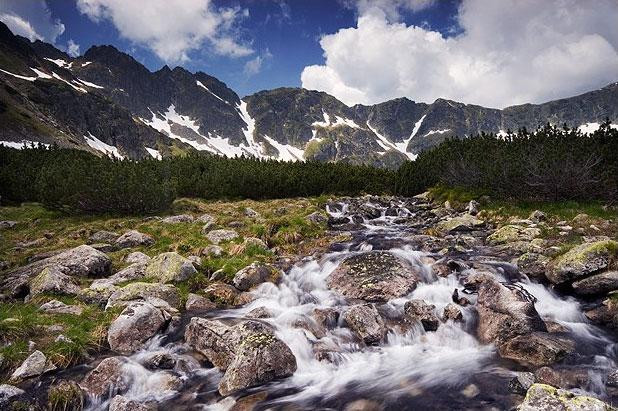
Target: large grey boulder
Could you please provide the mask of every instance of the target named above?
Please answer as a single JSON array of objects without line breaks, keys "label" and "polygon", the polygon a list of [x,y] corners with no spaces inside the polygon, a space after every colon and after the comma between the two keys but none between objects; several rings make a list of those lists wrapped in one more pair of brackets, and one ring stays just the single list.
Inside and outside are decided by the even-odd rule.
[{"label": "large grey boulder", "polygon": [[538,383],[532,385],[528,391],[522,404],[519,405],[518,411],[610,411],[614,408],[598,399],[588,396],[578,395],[569,391]]},{"label": "large grey boulder", "polygon": [[125,257],[125,262],[131,264],[138,263],[142,264],[146,264],[151,258],[147,255],[141,252],[137,251],[129,254]]},{"label": "large grey boulder", "polygon": [[11,378],[12,381],[19,381],[28,378],[40,375],[48,371],[50,371],[56,368],[46,357],[42,352],[37,350],[35,351],[12,373]]},{"label": "large grey boulder", "polygon": [[593,275],[589,277],[574,282],[572,286],[576,294],[583,295],[591,295],[604,294],[618,289],[618,271],[609,271],[602,273]]},{"label": "large grey boulder", "polygon": [[153,258],[147,263],[146,270],[146,276],[155,280],[161,283],[176,282],[180,282],[186,280],[197,273],[197,271],[191,262],[191,261],[175,252],[165,252]]},{"label": "large grey boulder", "polygon": [[194,217],[192,215],[186,214],[182,214],[180,215],[170,216],[166,217],[161,220],[162,223],[172,224],[179,223],[190,223],[194,221]]},{"label": "large grey boulder", "polygon": [[96,288],[105,285],[116,285],[125,282],[132,281],[144,278],[146,275],[146,264],[142,263],[134,263],[119,271],[113,275],[109,277],[102,279],[97,279],[91,283],[90,288]]},{"label": "large grey boulder", "polygon": [[256,262],[238,271],[234,276],[233,283],[236,288],[242,291],[246,291],[255,286],[267,281],[271,281],[275,282],[280,276],[280,271],[271,266]]},{"label": "large grey boulder", "polygon": [[575,342],[569,338],[559,337],[549,333],[539,332],[535,332],[530,334],[520,335],[503,342],[498,346],[498,350],[501,357],[513,360],[523,365],[530,366],[542,366],[552,364],[561,360],[575,350]]},{"label": "large grey boulder", "polygon": [[136,282],[127,285],[114,291],[109,298],[106,308],[117,307],[123,307],[133,302],[142,301],[153,303],[153,300],[162,300],[175,309],[179,309],[181,305],[180,295],[178,289],[172,285],[155,283]]},{"label": "large grey boulder", "polygon": [[30,283],[30,297],[46,293],[74,296],[79,294],[81,290],[74,278],[64,274],[59,266],[50,266],[43,269],[40,274],[33,279]]},{"label": "large grey boulder", "polygon": [[122,354],[130,354],[142,348],[143,344],[165,328],[171,318],[171,314],[149,303],[143,302],[136,302],[128,305],[116,319],[110,325],[107,338],[109,345],[112,350]]},{"label": "large grey boulder", "polygon": [[115,245],[120,249],[136,247],[143,246],[150,246],[154,244],[155,240],[150,236],[146,234],[139,232],[135,230],[132,230],[127,232],[122,235],[115,241]]},{"label": "large grey boulder", "polygon": [[387,252],[378,251],[363,253],[346,258],[331,274],[326,281],[329,288],[336,291],[349,298],[360,299],[371,302],[384,302],[391,299],[404,296],[414,289],[419,281],[420,275],[416,268],[412,267],[401,259]]},{"label": "large grey boulder", "polygon": [[343,319],[350,329],[362,340],[367,344],[374,344],[380,342],[384,337],[386,333],[385,323],[376,308],[374,304],[359,304],[351,307],[343,313]]},{"label": "large grey boulder", "polygon": [[554,284],[558,284],[577,279],[607,268],[611,261],[615,259],[618,255],[618,242],[611,240],[580,244],[568,251],[551,262],[546,273],[547,278]]},{"label": "large grey boulder", "polygon": [[97,398],[103,398],[126,391],[128,389],[130,381],[129,377],[123,369],[125,361],[122,357],[109,357],[101,361],[96,368],[89,372],[79,384],[82,389],[92,397]]},{"label": "large grey boulder", "polygon": [[530,296],[516,287],[508,287],[495,280],[489,273],[479,273],[468,277],[468,285],[475,284],[478,290],[478,294],[476,307],[479,317],[477,329],[479,338],[483,343],[500,342],[525,334],[537,331],[547,332],[546,326],[540,317],[534,306],[534,302]]},{"label": "large grey boulder", "polygon": [[471,231],[481,228],[485,226],[485,222],[469,214],[465,214],[460,216],[454,217],[444,221],[442,221],[435,226],[440,231],[444,233],[451,233]]},{"label": "large grey boulder", "polygon": [[101,230],[94,233],[88,238],[88,242],[92,244],[99,243],[114,243],[120,236],[120,234],[113,232]]},{"label": "large grey boulder", "polygon": [[82,245],[15,269],[6,274],[0,282],[0,291],[4,291],[14,297],[24,296],[28,294],[30,280],[37,276],[46,268],[54,266],[60,272],[68,276],[79,277],[103,277],[109,275],[111,267],[111,259],[103,253],[87,245]]},{"label": "large grey boulder", "polygon": [[234,230],[226,229],[219,229],[210,231],[206,234],[206,238],[211,242],[216,245],[220,244],[219,243],[232,240],[238,237],[238,233]]},{"label": "large grey boulder", "polygon": [[185,330],[185,339],[188,345],[205,355],[210,362],[225,373],[219,384],[219,392],[223,395],[228,395],[243,389],[267,383],[275,379],[291,376],[296,369],[296,360],[289,347],[275,336],[273,330],[265,324],[257,321],[247,321],[230,327],[217,320],[209,320],[193,317]]},{"label": "large grey boulder", "polygon": [[84,309],[80,306],[72,305],[68,305],[61,302],[57,300],[52,300],[42,304],[38,309],[49,314],[64,314],[81,315]]}]

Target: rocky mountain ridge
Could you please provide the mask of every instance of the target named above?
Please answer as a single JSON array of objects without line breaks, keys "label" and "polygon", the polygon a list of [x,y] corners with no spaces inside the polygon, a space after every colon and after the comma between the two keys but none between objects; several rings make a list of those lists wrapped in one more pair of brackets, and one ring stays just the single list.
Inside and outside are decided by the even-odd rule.
[{"label": "rocky mountain ridge", "polygon": [[618,124],[618,83],[577,96],[544,103],[513,106],[501,110],[440,99],[430,104],[415,102],[404,97],[369,106],[359,105],[350,107],[326,93],[297,88],[281,88],[259,92],[242,99],[224,83],[203,72],[192,73],[180,67],[170,69],[167,65],[153,73],[132,57],[110,46],[93,46],[82,56],[72,58],[52,45],[15,36],[0,22],[0,119],[3,123],[0,139],[4,144],[19,147],[25,141],[51,143],[130,158],[159,157],[193,149],[229,156],[244,155],[290,161],[314,160],[327,161],[344,161],[394,167],[450,137],[463,138],[483,132],[501,134],[524,127],[532,129],[548,122],[592,131],[607,118]]}]

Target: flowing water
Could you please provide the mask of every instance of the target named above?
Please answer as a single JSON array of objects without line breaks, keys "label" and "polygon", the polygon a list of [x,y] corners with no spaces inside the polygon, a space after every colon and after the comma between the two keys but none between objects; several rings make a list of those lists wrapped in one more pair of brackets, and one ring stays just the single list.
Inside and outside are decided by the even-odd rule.
[{"label": "flowing water", "polygon": [[[460,281],[470,270],[439,277],[432,274],[431,261],[442,257],[416,250],[408,240],[415,231],[408,224],[398,224],[402,218],[414,215],[415,210],[409,210],[401,205],[395,216],[385,216],[386,207],[374,204],[381,212],[380,217],[355,223],[350,219],[353,240],[333,247],[331,252],[315,257],[308,257],[288,270],[279,284],[265,283],[252,291],[256,300],[242,308],[204,313],[204,317],[222,319],[228,322],[244,319],[251,310],[264,306],[273,316],[263,320],[276,328],[276,335],[290,347],[296,358],[298,368],[292,377],[248,390],[242,394],[263,393],[257,409],[276,408],[292,405],[294,409],[342,409],[351,402],[362,398],[378,402],[386,409],[508,409],[520,403],[524,397],[509,392],[508,383],[521,367],[499,358],[493,345],[481,344],[475,336],[475,310],[473,304],[463,308],[464,322],[443,322],[435,332],[425,332],[420,325],[402,327],[387,320],[399,318],[408,299],[422,299],[435,306],[439,315],[452,299],[453,290],[462,288]],[[348,304],[340,295],[327,288],[326,279],[342,260],[354,254],[369,250],[385,250],[404,259],[422,271],[422,283],[406,297],[392,300],[378,308],[390,326],[386,340],[376,346],[362,346],[341,321],[323,336],[298,326],[299,322],[310,323],[315,308],[335,308],[342,313]],[[214,368],[204,368],[184,345],[181,326],[177,332],[151,341],[147,348],[130,357],[125,369],[132,382],[125,397],[141,401],[157,401],[162,409],[202,409],[225,410],[235,406],[236,397],[223,398],[217,394],[217,384],[222,374]],[[609,370],[616,366],[616,344],[605,332],[588,323],[577,300],[556,294],[544,286],[520,277],[513,280],[511,274],[516,268],[491,256],[471,252],[468,257],[492,261],[496,275],[507,281],[516,281],[537,298],[536,307],[542,318],[565,328],[564,332],[577,341],[577,354],[559,366],[587,374],[576,389],[609,401],[613,399],[606,391],[603,381]],[[176,359],[173,372],[182,382],[181,389],[167,383],[171,371],[150,370],[142,365],[156,352],[170,355]],[[347,203],[328,209],[331,216],[341,219],[349,217]],[[90,409],[105,408],[105,400],[90,403]],[[328,352],[328,360],[315,358],[317,349]],[[474,302],[475,295],[468,295],[469,299]]]}]

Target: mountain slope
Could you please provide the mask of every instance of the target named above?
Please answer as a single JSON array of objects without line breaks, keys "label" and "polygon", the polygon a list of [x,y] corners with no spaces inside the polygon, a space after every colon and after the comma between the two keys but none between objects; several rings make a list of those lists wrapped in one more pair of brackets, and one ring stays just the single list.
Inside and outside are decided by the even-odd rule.
[{"label": "mountain slope", "polygon": [[53,143],[134,158],[164,155],[195,149],[228,156],[245,155],[289,161],[315,160],[324,161],[344,161],[394,167],[451,137],[463,138],[483,132],[500,134],[523,127],[533,129],[547,122],[592,130],[607,118],[618,124],[618,83],[577,96],[535,105],[527,104],[510,107],[501,110],[439,99],[430,104],[399,98],[371,106],[359,105],[349,107],[326,93],[296,88],[283,88],[261,91],[242,99],[224,83],[203,72],[192,73],[180,67],[172,69],[166,66],[155,72],[150,71],[132,57],[110,46],[94,46],[81,57],[72,58],[52,45],[15,36],[1,22],[0,24],[0,141],[19,142],[23,140]]}]

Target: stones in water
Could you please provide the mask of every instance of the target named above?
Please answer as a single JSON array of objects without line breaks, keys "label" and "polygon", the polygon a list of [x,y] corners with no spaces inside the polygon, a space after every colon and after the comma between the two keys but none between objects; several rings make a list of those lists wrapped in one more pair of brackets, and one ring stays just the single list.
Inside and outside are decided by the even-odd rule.
[{"label": "stones in water", "polygon": [[107,338],[109,345],[112,350],[122,354],[130,354],[141,348],[145,342],[164,329],[171,319],[171,314],[168,312],[145,302],[136,302],[128,305],[116,319],[110,325]]},{"label": "stones in water", "polygon": [[208,311],[212,310],[216,308],[216,304],[208,299],[198,294],[190,293],[187,298],[185,306],[185,310],[204,311]]},{"label": "stones in water", "polygon": [[576,294],[583,295],[593,295],[604,294],[618,289],[618,271],[609,271],[602,273],[593,275],[589,277],[574,282],[572,286]]},{"label": "stones in water", "polygon": [[210,231],[206,235],[207,239],[216,245],[220,244],[222,242],[229,241],[234,239],[238,237],[238,233],[234,230],[226,229],[219,229]]},{"label": "stones in water", "polygon": [[263,384],[278,378],[282,378],[292,375],[297,366],[295,357],[287,345],[277,338],[270,327],[257,321],[247,321],[230,327],[217,320],[209,320],[193,317],[187,327],[185,333],[185,339],[188,345],[205,355],[210,362],[218,368],[225,372],[219,384],[219,392],[223,395],[228,395],[246,388]]},{"label": "stones in water", "polygon": [[350,329],[363,341],[367,344],[375,344],[380,342],[384,337],[386,333],[386,328],[385,323],[374,304],[359,304],[351,307],[343,313],[343,319]]},{"label": "stones in water", "polygon": [[281,274],[278,270],[271,266],[256,262],[238,271],[235,275],[233,281],[233,285],[239,290],[246,291],[255,286],[267,281],[275,282],[280,278]]},{"label": "stones in water", "polygon": [[440,321],[435,312],[435,306],[426,303],[425,301],[416,299],[418,300],[411,300],[406,302],[404,306],[404,314],[413,321],[417,321],[421,323],[425,331],[435,331],[439,328]]},{"label": "stones in water", "polygon": [[535,332],[530,334],[520,335],[503,342],[498,347],[499,353],[501,357],[513,360],[523,365],[534,366],[542,366],[552,364],[561,360],[574,351],[575,347],[574,341],[568,338],[560,337],[547,333],[541,332]]},{"label": "stones in water", "polygon": [[89,372],[79,384],[82,389],[92,397],[103,398],[109,395],[112,396],[117,393],[121,393],[125,391],[129,388],[129,379],[123,369],[125,362],[122,357],[111,357],[103,359],[96,368]]},{"label": "stones in water", "polygon": [[451,233],[471,231],[485,227],[485,222],[469,214],[465,214],[460,216],[454,217],[444,221],[439,222],[436,227],[440,231],[446,233]]},{"label": "stones in water", "polygon": [[187,259],[175,252],[165,252],[153,258],[147,263],[146,270],[146,276],[152,278],[161,283],[176,282],[184,281],[197,273],[197,271],[191,262]]},{"label": "stones in water", "polygon": [[153,411],[157,410],[157,406],[153,404],[151,405],[143,404],[126,398],[120,395],[117,395],[110,401],[108,411]]},{"label": "stones in water", "polygon": [[132,230],[127,232],[122,235],[115,241],[115,245],[120,249],[137,247],[141,246],[145,246],[147,247],[153,245],[155,242],[154,238],[148,235],[135,230]]},{"label": "stones in water", "polygon": [[457,304],[453,303],[448,303],[444,309],[443,314],[443,321],[447,321],[450,320],[455,322],[459,322],[463,321],[463,314],[461,310]]},{"label": "stones in water", "polygon": [[509,381],[508,386],[510,392],[517,394],[524,395],[528,390],[535,382],[535,375],[530,372],[517,372],[514,378]]},{"label": "stones in water", "polygon": [[327,284],[329,288],[337,291],[348,298],[360,299],[370,302],[385,302],[394,298],[405,296],[416,287],[420,277],[419,268],[410,266],[407,262],[387,252],[376,251],[363,253],[346,258],[332,274],[327,278]]},{"label": "stones in water", "polygon": [[618,254],[618,242],[611,240],[580,244],[568,251],[551,262],[546,273],[547,278],[554,284],[560,284],[569,281],[578,279],[585,276],[607,268],[611,260],[615,258]]},{"label": "stones in water", "polygon": [[541,279],[545,278],[545,272],[547,266],[551,260],[550,258],[541,254],[532,252],[528,252],[521,255],[517,260],[517,265],[521,273],[526,275],[532,279]]},{"label": "stones in water", "polygon": [[572,411],[578,410],[595,411],[603,411],[612,410],[611,406],[595,398],[576,394],[566,390],[556,388],[549,385],[541,384],[537,383],[532,385],[528,391],[523,402],[518,408],[519,411],[553,411],[557,410]]}]

